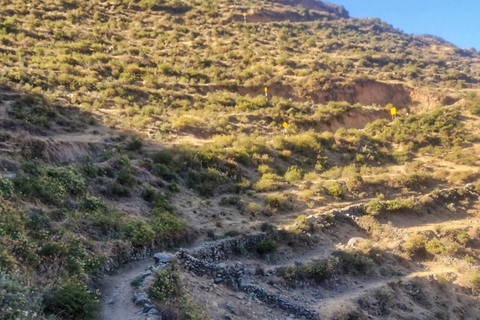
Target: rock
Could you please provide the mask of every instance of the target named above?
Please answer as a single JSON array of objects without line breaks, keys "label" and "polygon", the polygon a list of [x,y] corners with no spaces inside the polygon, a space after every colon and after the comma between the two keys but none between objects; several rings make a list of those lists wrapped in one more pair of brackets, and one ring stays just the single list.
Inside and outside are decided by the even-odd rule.
[{"label": "rock", "polygon": [[245,276],[240,277],[238,281],[238,284],[240,288],[246,287],[246,286],[250,285],[250,277],[247,275],[243,275]]},{"label": "rock", "polygon": [[348,242],[347,246],[350,247],[356,247],[356,245],[357,245],[364,240],[363,238],[359,237],[353,237],[355,238],[351,238]]},{"label": "rock", "polygon": [[135,305],[144,305],[146,303],[151,303],[150,299],[149,299],[147,294],[146,293],[142,293],[140,294],[139,294],[135,301]]},{"label": "rock", "polygon": [[225,304],[225,307],[230,313],[235,314],[235,310],[234,305],[231,301],[227,301]]},{"label": "rock", "polygon": [[174,258],[175,256],[172,254],[164,252],[160,253],[156,253],[153,257],[155,262],[155,264],[163,263],[167,263],[171,262]]},{"label": "rock", "polygon": [[146,277],[152,274],[152,271],[149,270],[145,272],[142,274],[142,277]]},{"label": "rock", "polygon": [[160,316],[154,316],[150,317],[147,317],[146,320],[162,320],[162,317]]},{"label": "rock", "polygon": [[228,315],[224,315],[223,318],[225,320],[233,320],[233,318],[232,317]]},{"label": "rock", "polygon": [[303,266],[303,262],[300,260],[298,259],[294,261],[294,264],[297,266]]},{"label": "rock", "polygon": [[161,316],[160,310],[159,312],[157,309],[153,308],[151,309],[147,312],[147,316]]},{"label": "rock", "polygon": [[313,291],[312,292],[312,296],[313,296],[318,299],[323,299],[324,296],[323,295],[319,290],[315,290]]},{"label": "rock", "polygon": [[113,140],[109,138],[105,138],[104,141],[105,143],[109,144],[113,143]]},{"label": "rock", "polygon": [[145,304],[141,311],[140,310],[139,314],[145,314],[153,308],[156,308],[155,305],[151,304]]},{"label": "rock", "polygon": [[216,284],[223,282],[223,279],[221,278],[215,278],[214,281]]}]

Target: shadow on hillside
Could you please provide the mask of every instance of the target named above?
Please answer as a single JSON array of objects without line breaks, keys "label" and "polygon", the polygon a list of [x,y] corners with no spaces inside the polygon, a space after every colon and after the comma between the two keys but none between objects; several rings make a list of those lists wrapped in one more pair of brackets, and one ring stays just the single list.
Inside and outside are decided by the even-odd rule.
[{"label": "shadow on hillside", "polygon": [[478,199],[472,198],[467,198],[469,201],[467,205],[460,203],[460,200],[452,200],[447,203],[437,200],[430,204],[425,205],[415,210],[407,210],[400,212],[387,213],[378,217],[379,222],[383,224],[390,223],[395,227],[400,228],[418,228],[419,232],[422,229],[429,230],[427,229],[433,230],[435,224],[446,224],[450,222],[453,226],[456,221],[467,220],[467,224],[463,225],[463,228],[475,222],[472,222],[479,219],[468,212],[477,207]]}]

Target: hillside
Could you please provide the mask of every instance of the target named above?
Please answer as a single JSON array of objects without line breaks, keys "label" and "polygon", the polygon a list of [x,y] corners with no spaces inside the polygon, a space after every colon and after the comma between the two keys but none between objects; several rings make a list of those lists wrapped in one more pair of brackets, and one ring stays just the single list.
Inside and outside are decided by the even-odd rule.
[{"label": "hillside", "polygon": [[[461,49],[437,37],[409,35],[378,19],[351,18],[346,8],[314,0],[209,0],[58,0],[0,0],[0,276],[0,320],[30,319],[227,319],[478,319],[480,284],[480,227],[478,222],[480,102],[480,54],[474,49]],[[177,262],[165,261],[149,267],[152,254],[163,251],[174,253]],[[395,118],[389,113],[396,106]]]}]

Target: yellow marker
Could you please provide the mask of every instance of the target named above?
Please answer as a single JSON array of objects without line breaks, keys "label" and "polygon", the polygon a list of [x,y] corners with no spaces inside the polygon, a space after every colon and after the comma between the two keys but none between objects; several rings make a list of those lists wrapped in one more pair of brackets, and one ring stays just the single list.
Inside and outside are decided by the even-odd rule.
[{"label": "yellow marker", "polygon": [[392,117],[394,115],[396,115],[396,108],[394,107],[392,108],[391,109],[391,113]]},{"label": "yellow marker", "polygon": [[288,123],[286,122],[285,123],[284,121],[283,126],[285,129],[288,125]]},{"label": "yellow marker", "polygon": [[268,90],[266,86],[265,88],[265,92],[269,91]]},{"label": "yellow marker", "polygon": [[243,16],[246,17],[246,13],[244,13]]}]

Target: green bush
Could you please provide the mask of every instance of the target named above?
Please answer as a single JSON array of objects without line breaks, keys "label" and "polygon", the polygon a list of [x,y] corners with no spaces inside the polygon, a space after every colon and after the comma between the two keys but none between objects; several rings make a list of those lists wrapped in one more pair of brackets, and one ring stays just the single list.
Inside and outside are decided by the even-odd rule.
[{"label": "green bush", "polygon": [[240,203],[241,199],[240,197],[236,196],[231,196],[229,197],[222,197],[222,198],[219,203],[222,206],[228,206],[237,205]]},{"label": "green bush", "polygon": [[386,203],[382,201],[375,199],[370,201],[369,201],[366,206],[366,212],[371,215],[377,215],[383,212],[386,208]]},{"label": "green bush", "polygon": [[128,142],[125,148],[130,151],[137,151],[141,149],[143,145],[142,141],[137,139],[135,139]]},{"label": "green bush", "polygon": [[397,150],[392,152],[392,157],[396,163],[400,164],[404,164],[405,162],[409,161],[410,157],[408,153],[409,152]]},{"label": "green bush", "polygon": [[405,241],[402,245],[402,249],[409,255],[411,256],[420,255],[424,253],[425,251],[426,238],[420,235],[413,235],[408,238]]},{"label": "green bush", "polygon": [[13,183],[9,180],[3,177],[0,177],[0,196],[2,196],[4,198],[8,198],[12,196],[13,192]]},{"label": "green bush", "polygon": [[373,263],[371,259],[366,256],[363,252],[359,251],[338,251],[334,253],[339,259],[339,266],[343,271],[344,273],[349,274],[360,273],[364,274],[372,267]]},{"label": "green bush", "polygon": [[161,163],[158,163],[153,165],[153,172],[155,175],[160,177],[167,181],[172,181],[176,179],[176,174],[168,168],[165,164]]},{"label": "green bush", "polygon": [[[31,295],[32,289],[34,288],[27,287],[19,276],[12,274],[7,274],[5,280],[0,280],[0,319],[5,320],[21,319],[22,320],[33,319],[35,313],[39,314],[41,310],[40,301],[35,297]],[[0,270],[1,268],[1,257],[0,259]]]},{"label": "green bush", "polygon": [[314,227],[313,225],[307,217],[306,215],[299,215],[295,220],[294,225],[295,229],[304,232],[312,232]]},{"label": "green bush", "polygon": [[261,192],[272,191],[278,190],[280,187],[280,183],[281,177],[275,174],[271,173],[265,173],[264,175],[263,173],[261,180],[260,180],[254,185],[254,189]]},{"label": "green bush", "polygon": [[275,194],[267,195],[264,200],[266,205],[272,209],[280,209],[284,206],[285,200],[285,198],[279,194],[277,193]]},{"label": "green bush", "polygon": [[156,153],[152,156],[152,159],[154,163],[159,163],[163,164],[167,166],[171,164],[173,162],[173,158],[170,152],[166,150],[162,151],[160,151]]},{"label": "green bush", "polygon": [[133,245],[140,246],[148,243],[153,241],[155,237],[155,232],[152,228],[147,222],[140,220],[133,220],[128,223],[125,227],[128,238],[131,239]]},{"label": "green bush", "polygon": [[179,270],[174,263],[171,266],[165,269],[159,270],[154,273],[154,280],[148,291],[149,295],[152,299],[157,300],[160,302],[164,302],[168,299],[174,301],[179,299],[183,294],[183,287]]},{"label": "green bush", "polygon": [[269,222],[263,222],[260,226],[260,230],[263,232],[272,232],[276,230],[277,228],[276,226]]},{"label": "green bush", "polygon": [[337,182],[335,182],[327,188],[329,195],[335,199],[340,199],[344,197],[344,192],[342,186]]},{"label": "green bush", "polygon": [[268,254],[276,252],[277,248],[277,244],[272,240],[268,240],[261,242],[257,243],[256,248],[258,253],[263,254]]},{"label": "green bush", "polygon": [[307,275],[308,278],[313,280],[318,284],[331,277],[333,273],[334,269],[334,263],[332,260],[328,259],[327,260],[323,260],[309,264],[305,266],[305,271]]},{"label": "green bush", "polygon": [[255,217],[256,216],[260,213],[261,209],[261,206],[259,204],[252,202],[250,202],[247,206],[245,210],[253,216]]},{"label": "green bush", "polygon": [[320,284],[324,281],[331,278],[334,273],[336,265],[335,261],[332,259],[327,259],[319,261],[300,266],[295,265],[288,267],[283,271],[281,271],[281,274],[285,279],[288,283],[292,284],[296,281],[305,280],[313,280],[315,283]]},{"label": "green bush", "polygon": [[444,245],[437,239],[433,239],[425,243],[425,250],[429,253],[434,255],[438,254],[442,254],[445,253],[446,249]]},{"label": "green bush", "polygon": [[80,209],[86,211],[97,211],[97,210],[101,211],[105,211],[107,208],[107,204],[102,200],[98,198],[93,197],[86,195],[87,196],[83,197],[80,203]]},{"label": "green bush", "polygon": [[293,184],[301,180],[302,176],[302,175],[298,169],[297,170],[297,166],[293,166],[289,168],[288,169],[284,176],[285,180],[290,184]]},{"label": "green bush", "polygon": [[47,314],[53,314],[57,315],[61,314],[63,319],[93,319],[99,309],[99,304],[94,293],[87,290],[85,285],[79,281],[71,279],[67,281],[59,287],[56,288],[45,297],[45,310]]},{"label": "green bush", "polygon": [[164,207],[158,206],[152,210],[152,218],[149,224],[153,230],[157,240],[167,240],[181,235],[187,230],[187,225],[185,221],[178,218],[174,213],[166,211]]},{"label": "green bush", "polygon": [[470,277],[468,281],[473,287],[478,288],[480,287],[480,273],[476,272],[471,276]]}]

